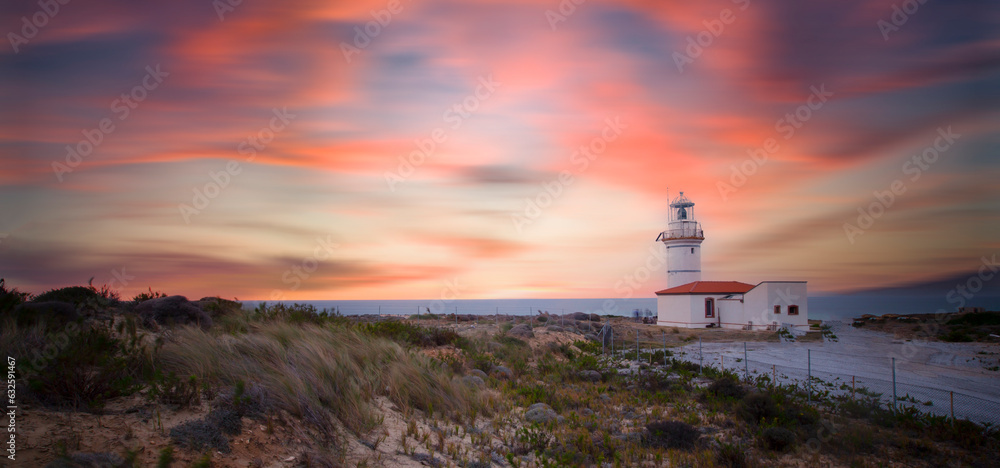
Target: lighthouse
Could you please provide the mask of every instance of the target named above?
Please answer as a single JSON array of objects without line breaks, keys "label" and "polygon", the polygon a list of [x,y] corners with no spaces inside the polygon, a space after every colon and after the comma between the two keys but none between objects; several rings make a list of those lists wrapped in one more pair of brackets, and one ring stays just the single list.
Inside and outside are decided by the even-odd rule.
[{"label": "lighthouse", "polygon": [[663,243],[667,250],[667,286],[671,288],[701,280],[701,271],[700,248],[704,238],[702,227],[695,217],[694,208],[694,203],[681,192],[679,196],[673,200],[670,204],[668,229],[660,233],[656,240]]}]

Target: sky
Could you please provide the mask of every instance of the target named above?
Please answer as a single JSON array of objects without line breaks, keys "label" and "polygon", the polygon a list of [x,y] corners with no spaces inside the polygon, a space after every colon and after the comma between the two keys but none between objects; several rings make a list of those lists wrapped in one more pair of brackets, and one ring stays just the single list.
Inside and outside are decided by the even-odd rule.
[{"label": "sky", "polygon": [[0,217],[0,274],[10,286],[36,293],[65,285],[107,284],[127,298],[148,288],[195,298],[210,295],[248,299],[439,299],[650,297],[667,286],[663,247],[654,240],[667,226],[668,203],[683,190],[703,227],[702,266],[704,280],[806,280],[812,293],[835,293],[976,275],[1000,250],[1000,8],[988,1],[845,0],[840,2],[592,0],[474,1],[437,0],[85,2],[4,1],[0,13]]}]

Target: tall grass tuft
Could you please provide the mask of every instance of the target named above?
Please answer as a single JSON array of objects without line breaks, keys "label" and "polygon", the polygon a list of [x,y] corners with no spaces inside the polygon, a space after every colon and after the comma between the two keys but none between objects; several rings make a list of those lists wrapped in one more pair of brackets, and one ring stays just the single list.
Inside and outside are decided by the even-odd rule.
[{"label": "tall grass tuft", "polygon": [[355,434],[364,434],[378,425],[379,419],[372,409],[371,398],[384,394],[401,407],[452,413],[468,413],[476,404],[474,390],[454,380],[444,366],[428,357],[403,348],[397,343],[346,327],[271,322],[252,325],[247,334],[216,336],[196,328],[181,328],[161,350],[161,363],[167,370],[226,385],[245,382],[262,390],[265,406],[288,411],[332,435],[334,418]]}]

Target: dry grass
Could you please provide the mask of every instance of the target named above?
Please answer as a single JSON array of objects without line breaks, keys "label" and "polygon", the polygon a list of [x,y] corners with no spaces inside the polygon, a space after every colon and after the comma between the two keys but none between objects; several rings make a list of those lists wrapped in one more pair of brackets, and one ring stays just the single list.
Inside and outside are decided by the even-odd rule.
[{"label": "dry grass", "polygon": [[168,370],[226,386],[243,382],[262,390],[265,404],[288,412],[326,430],[335,427],[326,415],[331,414],[345,427],[357,434],[367,433],[380,423],[370,404],[373,397],[384,394],[399,407],[458,415],[470,412],[478,403],[474,390],[453,379],[448,370],[437,361],[402,347],[397,343],[365,334],[348,327],[267,323],[253,325],[247,334],[217,336],[196,328],[181,328],[161,351],[161,361]]}]

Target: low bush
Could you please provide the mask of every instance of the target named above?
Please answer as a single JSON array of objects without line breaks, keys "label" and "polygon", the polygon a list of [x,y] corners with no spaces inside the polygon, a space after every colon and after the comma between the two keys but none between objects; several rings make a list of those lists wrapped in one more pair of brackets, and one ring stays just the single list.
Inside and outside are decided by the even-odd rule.
[{"label": "low bush", "polygon": [[778,418],[780,414],[778,408],[770,394],[761,392],[754,392],[746,395],[742,400],[737,410],[737,414],[746,421],[753,424],[757,424]]},{"label": "low bush", "polygon": [[126,339],[116,337],[109,329],[99,326],[88,326],[75,333],[61,335],[65,342],[53,349],[56,353],[22,378],[27,381],[28,397],[50,406],[67,406],[79,409],[99,409],[111,398],[130,395],[139,390],[145,378],[152,375],[152,353],[138,338]]},{"label": "low bush", "polygon": [[646,426],[647,434],[644,439],[645,445],[652,447],[672,449],[691,449],[701,434],[696,427],[681,421],[669,420],[667,421],[660,421],[651,423]]},{"label": "low bush", "polygon": [[775,451],[784,451],[793,447],[797,441],[797,437],[795,433],[788,429],[781,427],[770,427],[762,431],[760,438],[762,444],[764,448]]},{"label": "low bush", "polygon": [[6,313],[10,312],[17,306],[30,298],[30,294],[26,292],[22,292],[15,288],[7,289],[5,285],[5,280],[0,277],[0,317],[4,317]]},{"label": "low bush", "polygon": [[717,397],[738,400],[742,399],[746,393],[746,389],[739,382],[734,379],[726,377],[722,377],[713,381],[711,385],[707,388],[707,392]]},{"label": "low bush", "polygon": [[468,348],[468,341],[453,330],[449,329],[432,327],[425,327],[400,321],[386,321],[361,325],[361,330],[373,336],[386,338],[420,347],[432,347],[446,345],[451,345],[461,348]]}]

